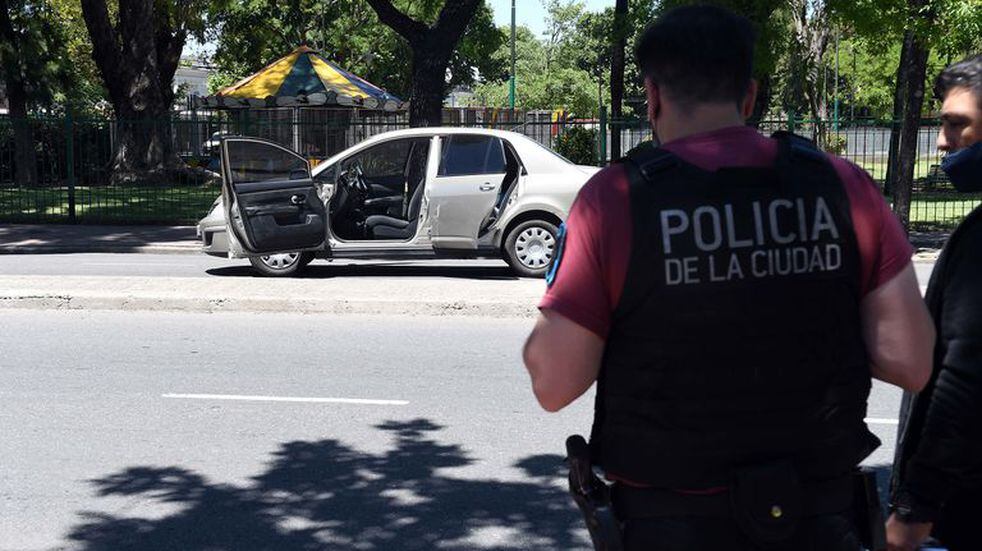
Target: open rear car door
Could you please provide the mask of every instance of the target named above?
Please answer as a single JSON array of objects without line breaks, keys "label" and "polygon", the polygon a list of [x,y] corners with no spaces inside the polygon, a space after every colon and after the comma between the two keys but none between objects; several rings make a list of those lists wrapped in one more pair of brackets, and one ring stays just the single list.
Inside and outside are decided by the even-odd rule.
[{"label": "open rear car door", "polygon": [[245,137],[226,137],[221,141],[223,196],[225,205],[230,256],[241,257],[290,251],[316,250],[325,247],[327,216],[325,205],[318,194],[312,179],[308,161],[300,155],[275,143],[260,139]]},{"label": "open rear car door", "polygon": [[486,135],[453,134],[441,137],[440,164],[429,193],[433,248],[462,249],[477,249],[479,232],[486,227],[486,222],[493,213],[507,172],[507,166],[502,143],[499,137]]}]

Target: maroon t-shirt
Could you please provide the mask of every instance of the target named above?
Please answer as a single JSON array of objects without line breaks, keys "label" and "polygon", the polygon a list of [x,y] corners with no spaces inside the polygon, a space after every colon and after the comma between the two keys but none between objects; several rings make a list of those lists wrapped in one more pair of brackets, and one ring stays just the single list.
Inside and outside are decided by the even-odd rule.
[{"label": "maroon t-shirt", "polygon": [[[581,190],[566,221],[566,238],[563,257],[552,284],[538,307],[556,312],[606,339],[610,328],[612,314],[620,299],[628,268],[633,230],[627,176],[622,166],[614,165],[596,173]],[[865,171],[846,160],[830,155],[830,159],[845,187],[850,203],[851,214],[861,258],[861,287],[863,295],[892,279],[908,265],[913,251],[900,225],[873,181]],[[722,167],[759,167],[772,165],[778,153],[778,143],[749,127],[733,127],[690,136],[664,144],[664,148],[689,163],[708,171],[714,171]]]}]

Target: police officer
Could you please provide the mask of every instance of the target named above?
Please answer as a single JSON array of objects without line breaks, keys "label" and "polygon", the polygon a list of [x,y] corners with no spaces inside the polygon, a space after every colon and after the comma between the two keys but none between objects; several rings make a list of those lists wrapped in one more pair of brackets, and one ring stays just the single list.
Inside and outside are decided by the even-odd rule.
[{"label": "police officer", "polygon": [[578,194],[557,248],[539,318],[523,352],[537,401],[549,412],[561,409],[598,383],[589,455],[613,484],[613,503],[627,550],[813,549],[827,551],[860,548],[849,514],[852,492],[848,474],[880,444],[863,423],[872,377],[914,391],[928,381],[933,330],[910,263],[911,247],[870,177],[855,165],[817,151],[806,141],[785,135],[768,139],[744,124],[755,104],[756,83],[751,79],[754,33],[747,20],[721,8],[696,5],[667,12],[646,29],[635,50],[646,87],[648,117],[659,147],[640,148],[594,176]]},{"label": "police officer", "polygon": [[[931,532],[951,551],[982,549],[982,536],[978,534],[979,498],[982,493],[982,208],[976,208],[951,236],[934,269],[926,298],[938,335],[935,351],[932,383],[917,396],[906,396],[902,408],[893,486],[892,514],[886,527],[891,550],[914,550]],[[982,192],[982,54],[947,67],[938,78],[935,91],[942,103],[941,114],[942,126],[938,138],[938,148],[947,153],[942,166],[955,188],[962,192]]]}]

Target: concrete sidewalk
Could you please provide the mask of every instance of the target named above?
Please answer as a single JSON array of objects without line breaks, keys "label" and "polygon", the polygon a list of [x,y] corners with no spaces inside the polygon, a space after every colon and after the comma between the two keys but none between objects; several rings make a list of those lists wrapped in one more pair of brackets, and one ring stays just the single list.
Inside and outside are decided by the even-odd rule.
[{"label": "concrete sidewalk", "polygon": [[148,278],[142,277],[63,276],[0,276],[0,308],[125,310],[197,312],[254,312],[453,316],[470,316],[504,318],[530,318],[537,313],[536,306],[545,290],[544,281],[535,279],[510,279],[498,280],[427,278],[378,278],[292,279],[238,277],[185,278],[179,277]]},{"label": "concrete sidewalk", "polygon": [[[0,254],[20,254],[93,253],[103,252],[114,253],[194,254],[200,252],[200,244],[193,226],[117,226],[42,224],[0,224]],[[916,250],[915,261],[933,261],[949,236],[950,232],[911,232],[910,239]]]},{"label": "concrete sidewalk", "polygon": [[200,244],[193,226],[115,226],[48,224],[15,224],[0,226],[0,254],[26,254],[89,253],[103,252],[114,253],[195,254],[200,252]]},{"label": "concrete sidewalk", "polygon": [[[0,275],[0,308],[127,310],[149,310],[191,312],[244,312],[339,313],[401,315],[511,317],[534,317],[545,286],[543,280],[451,277],[439,274],[420,277],[383,276],[279,279],[244,277],[155,277],[67,275]],[[49,225],[0,225],[0,253],[60,253],[129,252],[198,254],[200,249],[192,227]],[[915,255],[915,261],[932,262],[937,250],[928,248]]]}]

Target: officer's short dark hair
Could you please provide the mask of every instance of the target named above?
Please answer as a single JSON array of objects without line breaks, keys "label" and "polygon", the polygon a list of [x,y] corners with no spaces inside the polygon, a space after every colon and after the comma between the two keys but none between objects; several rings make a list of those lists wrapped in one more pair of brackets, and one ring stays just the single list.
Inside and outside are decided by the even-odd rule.
[{"label": "officer's short dark hair", "polygon": [[952,65],[943,70],[935,82],[934,93],[939,100],[943,101],[949,92],[955,88],[965,88],[973,93],[981,109],[982,107],[982,54],[978,54]]},{"label": "officer's short dark hair", "polygon": [[662,92],[684,105],[733,101],[739,105],[745,96],[752,76],[755,36],[752,24],[745,18],[727,9],[706,5],[678,7],[665,13],[649,24],[636,45],[636,60],[643,76],[652,79]]}]

